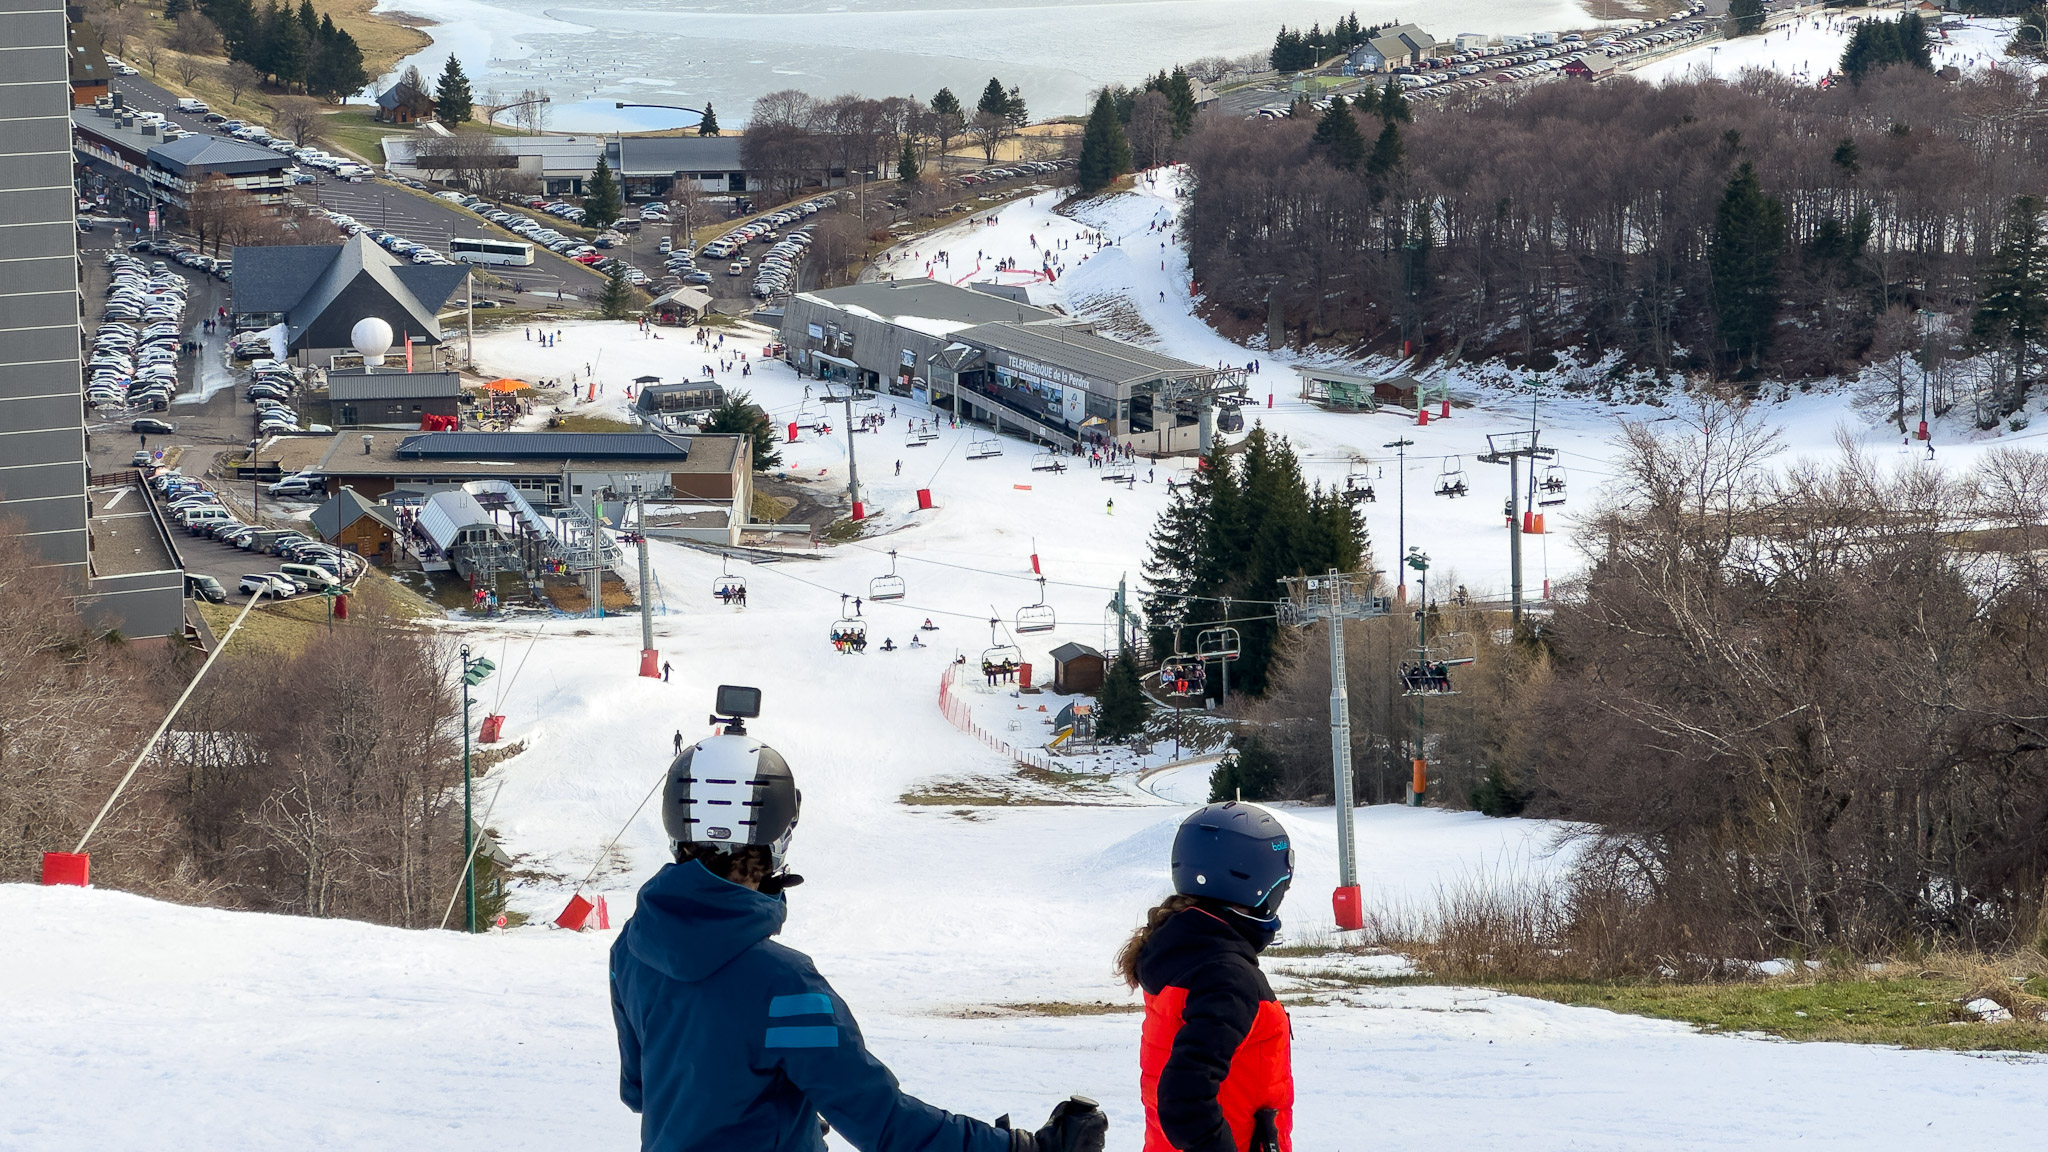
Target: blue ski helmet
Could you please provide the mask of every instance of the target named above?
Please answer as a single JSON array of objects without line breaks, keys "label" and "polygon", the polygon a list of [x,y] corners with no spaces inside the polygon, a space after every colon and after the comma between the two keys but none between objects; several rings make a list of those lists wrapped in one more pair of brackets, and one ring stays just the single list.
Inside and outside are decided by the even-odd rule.
[{"label": "blue ski helmet", "polygon": [[1269,917],[1278,911],[1294,872],[1295,857],[1288,834],[1274,815],[1258,805],[1236,801],[1206,806],[1189,815],[1178,828],[1173,847],[1171,867],[1175,891],[1183,895],[1206,897],[1249,908]]}]

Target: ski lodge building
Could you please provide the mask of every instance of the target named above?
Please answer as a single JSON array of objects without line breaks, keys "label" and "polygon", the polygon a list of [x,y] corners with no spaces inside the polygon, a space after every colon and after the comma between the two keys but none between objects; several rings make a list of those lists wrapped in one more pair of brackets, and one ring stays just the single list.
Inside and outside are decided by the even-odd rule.
[{"label": "ski lodge building", "polygon": [[960,287],[925,278],[865,284],[797,294],[785,308],[782,331],[786,359],[800,372],[859,390],[887,391],[1053,447],[1068,448],[1085,439],[1115,440],[1149,453],[1199,451],[1208,445],[1217,397],[1244,392],[1242,369],[1204,367],[1103,335],[1091,324],[1013,297],[1022,291],[994,285]]}]

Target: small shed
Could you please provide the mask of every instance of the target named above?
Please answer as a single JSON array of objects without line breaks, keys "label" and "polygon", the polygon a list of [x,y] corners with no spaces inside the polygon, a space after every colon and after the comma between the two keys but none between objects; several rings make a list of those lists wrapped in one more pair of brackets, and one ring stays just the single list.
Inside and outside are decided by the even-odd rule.
[{"label": "small shed", "polygon": [[359,496],[352,487],[345,486],[338,495],[314,511],[311,522],[324,541],[349,550],[378,563],[388,563],[394,551],[400,526],[393,510]]},{"label": "small shed", "polygon": [[1563,70],[1568,75],[1589,80],[1600,80],[1616,74],[1616,61],[1602,54],[1589,54],[1580,56],[1567,63]]},{"label": "small shed", "polygon": [[651,302],[648,313],[649,319],[655,323],[674,326],[684,326],[694,323],[711,308],[712,298],[710,294],[696,288],[682,287],[661,295]]},{"label": "small shed", "polygon": [[1099,693],[1105,681],[1107,660],[1102,653],[1086,645],[1070,642],[1053,649],[1050,654],[1054,662],[1053,691],[1063,695]]}]

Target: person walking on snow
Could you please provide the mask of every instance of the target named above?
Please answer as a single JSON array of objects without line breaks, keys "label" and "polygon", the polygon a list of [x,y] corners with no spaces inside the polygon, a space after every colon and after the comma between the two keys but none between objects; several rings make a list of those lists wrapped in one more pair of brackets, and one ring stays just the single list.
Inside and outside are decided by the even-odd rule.
[{"label": "person walking on snow", "polygon": [[[786,918],[786,890],[802,883],[785,862],[802,801],[784,757],[746,733],[742,720],[728,720],[725,732],[687,747],[668,768],[661,811],[674,863],[665,865],[639,890],[636,908],[610,952],[610,991],[620,1054],[620,1099],[639,1116],[643,1152],[823,1152],[825,1125],[861,1152],[1101,1152],[1108,1120],[1093,1103],[1077,1096],[1056,1106],[1047,1124],[1033,1133],[950,1113],[905,1094],[890,1071],[868,1052],[850,1009],[806,955],[773,941]],[[750,815],[746,823],[719,818],[720,811]]]},{"label": "person walking on snow", "polygon": [[1209,805],[1189,815],[1178,828],[1170,856],[1174,894],[1153,909],[1116,956],[1115,968],[1132,988],[1143,991],[1144,1011],[1140,1050],[1140,1089],[1146,1115],[1145,1152],[1292,1152],[1293,1083],[1288,1015],[1258,967],[1258,957],[1280,929],[1278,911],[1291,882],[1295,859],[1288,833],[1272,813],[1254,804],[1231,802]]}]

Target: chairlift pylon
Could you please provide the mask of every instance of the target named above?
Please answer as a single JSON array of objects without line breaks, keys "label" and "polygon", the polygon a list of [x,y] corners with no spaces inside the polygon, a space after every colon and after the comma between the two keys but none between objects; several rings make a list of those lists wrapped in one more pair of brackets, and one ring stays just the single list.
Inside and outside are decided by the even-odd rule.
[{"label": "chairlift pylon", "polygon": [[896,574],[896,550],[892,549],[888,553],[891,559],[891,569],[889,574],[871,579],[868,599],[874,601],[903,599],[906,594],[906,584],[902,577]]},{"label": "chairlift pylon", "polygon": [[1044,601],[1046,581],[1045,577],[1039,576],[1038,581],[1040,591],[1038,603],[1020,608],[1016,614],[1014,631],[1020,634],[1052,631],[1057,625],[1056,612]]}]

